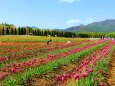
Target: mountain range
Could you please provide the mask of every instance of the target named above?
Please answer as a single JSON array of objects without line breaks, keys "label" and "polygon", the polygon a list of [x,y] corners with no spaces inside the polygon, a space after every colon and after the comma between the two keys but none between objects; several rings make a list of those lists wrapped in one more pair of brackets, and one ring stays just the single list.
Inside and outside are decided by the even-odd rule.
[{"label": "mountain range", "polygon": [[98,22],[94,22],[87,25],[85,25],[81,24],[81,25],[68,28],[67,28],[62,31],[67,32],[115,32],[115,19],[109,19],[102,21]]}]

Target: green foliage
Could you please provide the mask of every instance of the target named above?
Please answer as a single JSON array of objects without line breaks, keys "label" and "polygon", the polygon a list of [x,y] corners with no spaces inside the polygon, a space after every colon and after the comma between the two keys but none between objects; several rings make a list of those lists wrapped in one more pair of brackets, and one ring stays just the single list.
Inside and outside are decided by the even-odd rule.
[{"label": "green foliage", "polygon": [[77,33],[77,37],[86,38],[101,38],[103,36],[104,37],[108,37],[115,38],[115,32],[111,32],[107,33],[103,32],[80,32],[82,33]]}]

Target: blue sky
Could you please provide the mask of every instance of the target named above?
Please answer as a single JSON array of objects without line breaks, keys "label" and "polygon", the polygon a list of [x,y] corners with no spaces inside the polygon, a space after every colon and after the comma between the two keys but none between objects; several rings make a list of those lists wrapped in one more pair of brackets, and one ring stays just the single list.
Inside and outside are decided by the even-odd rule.
[{"label": "blue sky", "polygon": [[11,23],[17,26],[36,26],[40,28],[56,28],[63,29],[68,27],[75,26],[81,24],[88,24],[95,21],[101,21],[107,19],[115,19],[115,0],[0,0],[0,23],[4,22]]}]

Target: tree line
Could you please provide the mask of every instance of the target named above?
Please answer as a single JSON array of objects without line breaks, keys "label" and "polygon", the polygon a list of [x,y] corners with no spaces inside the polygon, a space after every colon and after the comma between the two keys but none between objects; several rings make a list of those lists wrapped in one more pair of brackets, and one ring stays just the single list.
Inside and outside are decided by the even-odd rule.
[{"label": "tree line", "polygon": [[8,24],[4,23],[6,24],[0,24],[0,35],[26,35],[41,36],[47,36],[62,37],[70,37],[75,38],[73,37],[88,38],[101,38],[102,36],[105,37],[110,37],[115,38],[115,32],[106,33],[104,32],[83,32],[79,33],[71,32],[58,31],[54,30],[44,30],[37,28],[39,29],[35,29],[27,26],[25,27],[17,27],[19,28],[16,27],[12,24]]},{"label": "tree line", "polygon": [[86,38],[97,38],[106,37],[106,38],[110,37],[111,38],[115,38],[115,32],[80,32],[82,33],[77,33],[77,37]]},{"label": "tree line", "polygon": [[48,36],[61,37],[76,37],[76,33],[72,32],[65,32],[61,31],[49,30],[42,30],[38,28],[39,29],[35,29],[27,26],[25,27],[20,27],[16,28],[14,25],[2,24],[0,26],[0,35],[27,35],[40,36]]}]

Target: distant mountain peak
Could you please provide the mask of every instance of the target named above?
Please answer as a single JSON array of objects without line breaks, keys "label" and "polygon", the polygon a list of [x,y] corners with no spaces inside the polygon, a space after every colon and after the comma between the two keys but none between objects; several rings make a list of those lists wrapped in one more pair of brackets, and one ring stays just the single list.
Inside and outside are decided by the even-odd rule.
[{"label": "distant mountain peak", "polygon": [[85,25],[81,24],[81,25],[68,28],[63,31],[72,32],[110,32],[115,31],[115,19],[108,19],[103,21],[98,22],[94,22],[87,25]]},{"label": "distant mountain peak", "polygon": [[30,28],[35,28],[35,29],[39,27],[33,26]]}]

